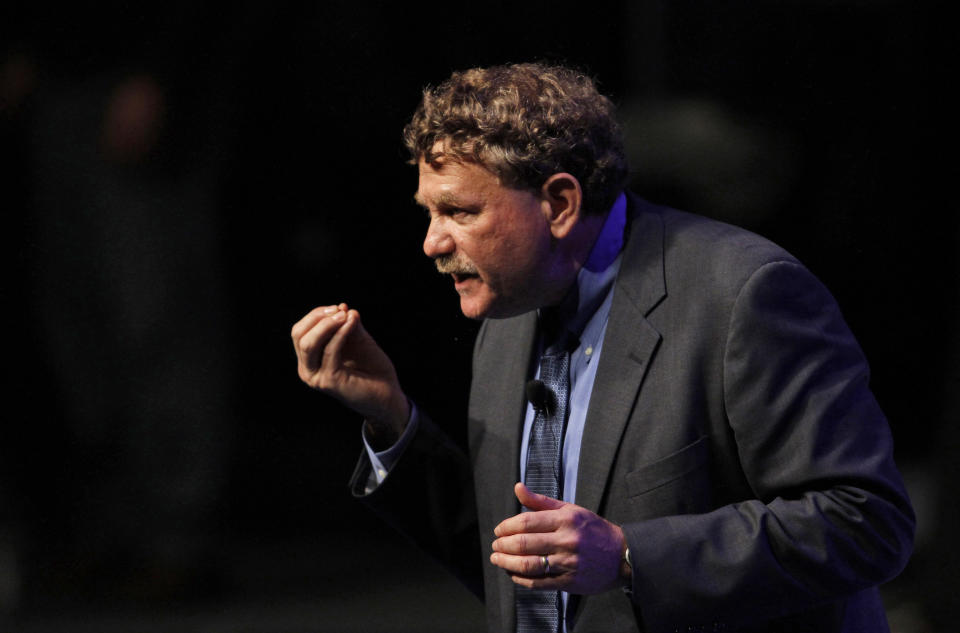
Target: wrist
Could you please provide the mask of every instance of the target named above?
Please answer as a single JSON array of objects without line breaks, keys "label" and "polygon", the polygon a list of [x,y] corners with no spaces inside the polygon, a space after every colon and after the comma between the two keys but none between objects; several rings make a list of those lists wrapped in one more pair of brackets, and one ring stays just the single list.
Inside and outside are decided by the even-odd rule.
[{"label": "wrist", "polygon": [[365,422],[367,440],[375,450],[384,450],[397,442],[403,433],[409,421],[411,410],[409,401],[404,393],[401,392],[394,398],[395,402],[383,415],[367,418]]}]

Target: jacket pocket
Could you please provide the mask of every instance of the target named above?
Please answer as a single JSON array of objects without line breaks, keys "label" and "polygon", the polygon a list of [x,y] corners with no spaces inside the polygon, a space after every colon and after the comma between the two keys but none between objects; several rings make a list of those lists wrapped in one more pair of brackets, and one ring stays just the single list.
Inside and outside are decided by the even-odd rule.
[{"label": "jacket pocket", "polygon": [[708,437],[704,436],[670,455],[653,463],[641,467],[626,474],[625,478],[628,497],[636,497],[651,492],[676,480],[707,464],[709,457],[709,448]]}]

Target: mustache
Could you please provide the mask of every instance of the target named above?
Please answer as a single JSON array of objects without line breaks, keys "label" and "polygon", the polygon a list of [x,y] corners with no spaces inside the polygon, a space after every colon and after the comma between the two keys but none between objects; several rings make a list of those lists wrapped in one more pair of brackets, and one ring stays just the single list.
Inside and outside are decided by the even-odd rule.
[{"label": "mustache", "polygon": [[444,274],[473,275],[477,275],[478,271],[471,261],[460,257],[451,253],[450,255],[442,255],[435,258],[435,264],[439,273]]}]

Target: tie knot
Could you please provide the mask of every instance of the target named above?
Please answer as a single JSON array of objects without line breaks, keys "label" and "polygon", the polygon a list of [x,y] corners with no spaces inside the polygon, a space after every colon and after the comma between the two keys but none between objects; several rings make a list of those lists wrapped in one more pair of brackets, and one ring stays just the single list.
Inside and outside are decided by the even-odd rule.
[{"label": "tie knot", "polygon": [[540,322],[543,339],[544,355],[551,356],[569,352],[579,344],[578,339],[574,333],[570,331],[556,308],[546,308],[541,311]]}]

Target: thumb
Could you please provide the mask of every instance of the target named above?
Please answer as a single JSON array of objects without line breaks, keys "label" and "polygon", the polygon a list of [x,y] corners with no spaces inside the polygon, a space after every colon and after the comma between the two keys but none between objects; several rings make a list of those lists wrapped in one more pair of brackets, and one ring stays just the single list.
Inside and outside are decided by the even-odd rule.
[{"label": "thumb", "polygon": [[548,496],[532,492],[522,483],[519,482],[515,484],[514,492],[522,505],[533,511],[550,510],[557,509],[565,505],[565,502]]}]

